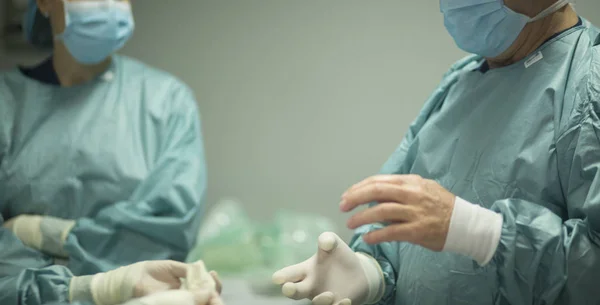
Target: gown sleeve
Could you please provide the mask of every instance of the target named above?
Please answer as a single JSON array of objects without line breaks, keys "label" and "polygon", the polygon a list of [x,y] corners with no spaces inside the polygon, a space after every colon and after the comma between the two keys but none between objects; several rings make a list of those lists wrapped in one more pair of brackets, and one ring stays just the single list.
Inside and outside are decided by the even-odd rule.
[{"label": "gown sleeve", "polygon": [[195,242],[200,223],[202,206],[206,189],[206,171],[199,113],[195,99],[190,89],[183,85],[178,85],[172,93],[172,109],[161,138],[165,139],[150,173],[143,182],[139,184],[128,200],[112,204],[103,209],[93,218],[80,218],[67,236],[64,247],[69,257],[68,267],[76,275],[85,275],[110,270],[144,260],[160,260],[167,259],[183,261]]}]

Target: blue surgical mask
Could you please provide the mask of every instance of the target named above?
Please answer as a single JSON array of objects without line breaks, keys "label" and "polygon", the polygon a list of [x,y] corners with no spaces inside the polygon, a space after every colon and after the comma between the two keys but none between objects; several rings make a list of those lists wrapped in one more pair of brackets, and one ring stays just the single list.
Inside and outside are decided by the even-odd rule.
[{"label": "blue surgical mask", "polygon": [[130,3],[125,1],[107,0],[81,1],[72,1],[64,0],[65,18],[65,31],[54,38],[62,41],[73,57],[79,62],[83,64],[96,64],[102,62],[114,52],[122,48],[132,34],[134,29],[134,23]]},{"label": "blue surgical mask", "polygon": [[503,0],[440,0],[440,5],[444,18],[445,27],[454,39],[459,48],[467,52],[490,58],[497,57],[507,50],[516,40],[523,29],[527,24],[541,19],[557,11],[568,4],[571,0],[559,0],[536,16],[532,18],[516,12],[505,6]]}]

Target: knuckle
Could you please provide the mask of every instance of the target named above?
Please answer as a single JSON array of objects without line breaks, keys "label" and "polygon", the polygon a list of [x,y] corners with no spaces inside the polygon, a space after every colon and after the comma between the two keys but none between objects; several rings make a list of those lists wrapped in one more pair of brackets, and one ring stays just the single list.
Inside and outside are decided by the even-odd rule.
[{"label": "knuckle", "polygon": [[379,183],[375,183],[373,186],[373,193],[378,197],[382,196],[384,192],[383,185]]},{"label": "knuckle", "polygon": [[416,185],[412,191],[412,196],[414,196],[414,198],[420,201],[420,200],[424,199],[425,195],[425,189],[423,186],[419,185]]},{"label": "knuckle", "polygon": [[411,220],[412,220],[416,219],[418,214],[416,213],[414,209],[411,208],[407,208],[403,213],[404,214],[406,219]]}]

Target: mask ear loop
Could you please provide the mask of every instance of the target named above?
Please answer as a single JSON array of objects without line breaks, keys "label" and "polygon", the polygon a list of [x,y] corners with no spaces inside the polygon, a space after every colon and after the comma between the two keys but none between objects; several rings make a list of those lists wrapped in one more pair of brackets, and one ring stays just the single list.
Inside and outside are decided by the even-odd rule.
[{"label": "mask ear loop", "polygon": [[570,0],[558,0],[558,1],[538,14],[538,15],[532,18],[528,21],[529,23],[537,21],[542,19],[561,9],[562,8],[567,5],[572,1]]}]

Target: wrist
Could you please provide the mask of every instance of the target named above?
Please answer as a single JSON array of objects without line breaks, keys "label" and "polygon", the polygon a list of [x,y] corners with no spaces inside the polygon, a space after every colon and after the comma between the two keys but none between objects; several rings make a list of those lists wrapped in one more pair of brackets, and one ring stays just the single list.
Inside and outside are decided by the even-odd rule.
[{"label": "wrist", "polygon": [[93,297],[91,291],[91,284],[92,278],[96,275],[90,275],[86,276],[77,276],[72,278],[70,282],[69,289],[69,303],[78,302],[94,302]]},{"label": "wrist", "polygon": [[[141,277],[139,274],[139,270],[135,269],[134,265],[121,267],[111,271],[94,275],[90,283],[91,294],[96,305],[114,305],[123,303],[134,298],[134,290],[133,283],[137,283]],[[133,277],[137,280],[132,280]]]},{"label": "wrist", "polygon": [[12,230],[15,235],[27,246],[57,257],[63,258],[67,258],[68,254],[64,249],[64,244],[69,233],[75,224],[75,221],[48,216],[30,215],[21,215],[16,218]]},{"label": "wrist", "polygon": [[359,252],[355,252],[356,256],[358,257],[362,267],[367,280],[368,286],[368,291],[366,299],[365,304],[374,304],[378,302],[382,298],[385,291],[384,277],[383,272],[378,262],[374,258],[369,255],[365,253]]},{"label": "wrist", "polygon": [[466,201],[460,197],[456,197],[446,240],[443,251],[456,253],[468,256],[474,259],[480,266],[484,266],[491,260],[497,248],[500,238],[503,220],[502,215]]},{"label": "wrist", "polygon": [[68,253],[65,251],[64,246],[69,233],[76,223],[74,220],[69,220],[48,216],[44,216],[40,224],[40,229],[42,240],[41,250],[54,256],[62,258],[68,258]]},{"label": "wrist", "polygon": [[69,291],[69,300],[71,303],[76,302],[90,302],[96,305],[112,305],[121,304],[133,299],[134,293],[134,287],[127,283],[133,282],[125,280],[128,273],[124,266],[115,270],[104,273],[98,273],[94,275],[82,276],[73,277],[70,282]]}]

